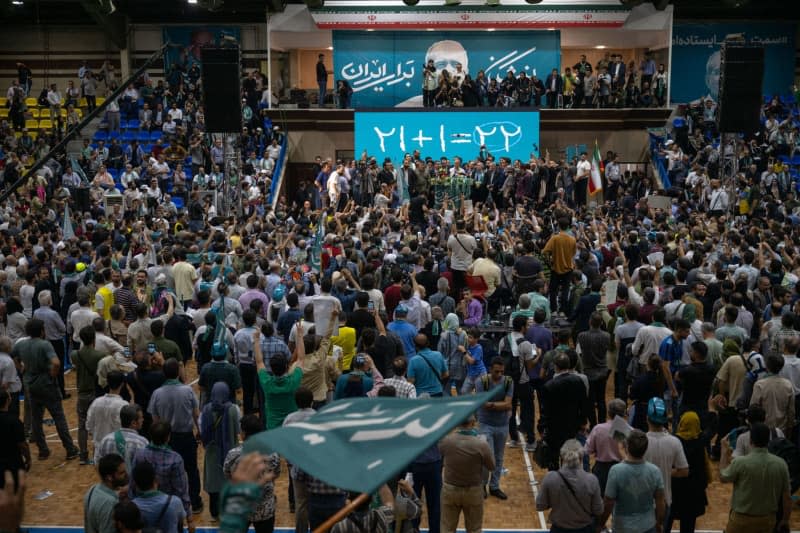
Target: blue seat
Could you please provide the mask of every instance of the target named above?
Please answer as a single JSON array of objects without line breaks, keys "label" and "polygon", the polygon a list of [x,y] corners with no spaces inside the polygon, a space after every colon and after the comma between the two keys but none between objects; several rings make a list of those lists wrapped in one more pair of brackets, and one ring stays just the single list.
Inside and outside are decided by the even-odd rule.
[{"label": "blue seat", "polygon": [[152,144],[146,143],[148,144],[142,144],[141,146],[146,155],[148,155],[151,153],[152,149]]},{"label": "blue seat", "polygon": [[106,141],[108,140],[108,136],[107,132],[101,130],[97,130],[94,135],[93,138],[94,141]]},{"label": "blue seat", "polygon": [[150,137],[149,133],[145,131],[140,131],[136,137],[137,141],[141,143],[147,143],[150,141]]},{"label": "blue seat", "polygon": [[136,139],[136,135],[133,132],[127,131],[122,134],[121,139],[125,142],[131,142]]},{"label": "blue seat", "polygon": [[140,121],[137,119],[132,119],[128,121],[128,129],[137,130],[140,128]]},{"label": "blue seat", "polygon": [[791,165],[796,166],[800,166],[800,155],[794,155],[796,156],[792,157],[790,161]]},{"label": "blue seat", "polygon": [[150,133],[149,139],[154,142],[162,138],[163,133],[157,130]]},{"label": "blue seat", "polygon": [[178,210],[180,210],[184,208],[184,202],[182,197],[177,196],[173,198],[172,199],[172,200]]},{"label": "blue seat", "polygon": [[784,155],[779,155],[778,158],[780,161],[786,164],[788,164],[790,163],[790,159],[788,156]]},{"label": "blue seat", "polygon": [[125,120],[121,120],[120,123],[120,129],[123,130],[127,130],[128,128],[128,122]]},{"label": "blue seat", "polygon": [[117,182],[116,184],[115,182],[115,188],[121,193],[123,193],[125,189],[121,183]]},{"label": "blue seat", "polygon": [[119,131],[112,131],[108,133],[108,139],[111,140],[115,139],[119,139],[121,135]]}]

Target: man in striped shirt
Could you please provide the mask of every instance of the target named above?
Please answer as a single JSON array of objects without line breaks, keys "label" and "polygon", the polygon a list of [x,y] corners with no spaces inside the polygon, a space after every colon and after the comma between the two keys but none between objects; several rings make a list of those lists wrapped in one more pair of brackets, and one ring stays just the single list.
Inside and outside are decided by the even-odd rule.
[{"label": "man in striped shirt", "polygon": [[416,390],[413,384],[409,383],[406,378],[407,364],[405,357],[398,357],[394,359],[392,364],[394,373],[394,377],[384,379],[383,384],[385,386],[393,386],[396,392],[396,397],[401,398],[417,398]]}]

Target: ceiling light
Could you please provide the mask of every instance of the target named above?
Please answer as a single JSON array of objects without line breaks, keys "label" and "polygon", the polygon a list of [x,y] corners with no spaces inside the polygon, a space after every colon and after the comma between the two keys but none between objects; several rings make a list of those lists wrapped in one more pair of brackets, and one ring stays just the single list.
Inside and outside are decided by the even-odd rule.
[{"label": "ceiling light", "polygon": [[542,0],[526,0],[527,3],[532,4],[536,4],[541,3]]},{"label": "ceiling light", "polygon": [[405,4],[409,6],[413,6],[418,4],[419,0],[403,0]]},{"label": "ceiling light", "polygon": [[375,28],[369,28],[365,31],[370,32],[376,31],[373,29]]},{"label": "ceiling light", "polygon": [[548,27],[547,30],[550,31],[554,31],[557,29],[554,27]]},{"label": "ceiling light", "polygon": [[431,32],[435,31],[435,29],[433,28],[426,28],[426,31]]},{"label": "ceiling light", "polygon": [[494,32],[495,30],[495,28],[487,28],[486,32],[487,31],[490,32]]},{"label": "ceiling light", "polygon": [[328,46],[327,49],[327,50],[331,50],[332,52],[333,48],[332,46]]},{"label": "ceiling light", "polygon": [[461,0],[445,0],[445,5],[450,6],[456,6],[460,4],[461,2]]},{"label": "ceiling light", "polygon": [[500,0],[486,0],[486,5],[491,7],[495,7],[500,5]]},{"label": "ceiling light", "polygon": [[596,45],[595,48],[598,49],[604,49],[607,47],[604,45]]},{"label": "ceiling light", "polygon": [[11,4],[16,6],[20,6],[24,5],[24,4],[23,0],[12,0],[11,3]]},{"label": "ceiling light", "polygon": [[198,2],[198,0],[187,0],[188,4],[197,4]]}]

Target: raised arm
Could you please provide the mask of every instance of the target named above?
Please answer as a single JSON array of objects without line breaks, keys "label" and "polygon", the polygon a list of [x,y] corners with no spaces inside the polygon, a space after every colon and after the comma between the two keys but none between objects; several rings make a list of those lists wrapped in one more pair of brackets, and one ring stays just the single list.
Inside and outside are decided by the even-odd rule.
[{"label": "raised arm", "polygon": [[254,357],[256,361],[257,370],[266,370],[265,365],[263,359],[263,355],[261,347],[260,340],[261,333],[259,329],[255,329],[252,337]]}]

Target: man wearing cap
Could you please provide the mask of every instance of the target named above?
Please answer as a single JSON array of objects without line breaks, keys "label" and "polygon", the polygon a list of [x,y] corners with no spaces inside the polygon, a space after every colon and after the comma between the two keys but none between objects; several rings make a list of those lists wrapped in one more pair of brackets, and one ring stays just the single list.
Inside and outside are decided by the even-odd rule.
[{"label": "man wearing cap", "polygon": [[655,397],[649,400],[647,413],[648,431],[647,435],[648,441],[647,451],[644,456],[645,460],[657,466],[661,472],[664,484],[665,517],[669,518],[672,500],[671,485],[671,478],[689,477],[689,466],[680,440],[668,432],[665,428],[668,422],[667,413],[667,407],[663,399]]}]

